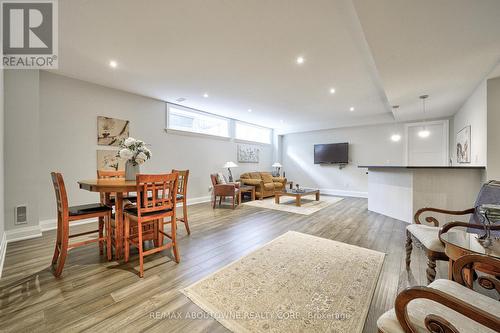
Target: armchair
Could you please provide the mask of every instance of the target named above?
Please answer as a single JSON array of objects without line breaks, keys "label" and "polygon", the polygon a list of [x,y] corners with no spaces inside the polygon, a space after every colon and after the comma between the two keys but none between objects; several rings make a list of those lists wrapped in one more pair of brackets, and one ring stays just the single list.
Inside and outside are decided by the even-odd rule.
[{"label": "armchair", "polygon": [[[470,218],[470,223],[476,224],[480,224],[479,215],[474,208],[469,208],[464,210],[458,211],[427,207],[420,209],[415,213],[414,220],[415,223],[407,226],[406,231],[407,236],[406,245],[406,268],[410,269],[413,237],[422,244],[428,258],[428,266],[426,271],[428,283],[434,281],[436,274],[436,260],[449,261],[444,251],[444,246],[439,237],[439,230],[440,224],[437,218],[428,215],[424,220],[432,225],[424,225],[421,220],[422,213],[430,212],[461,216],[472,214]],[[500,182],[495,181],[491,181],[483,185],[477,197],[474,207],[481,205],[487,203],[496,203],[500,202]]]},{"label": "armchair", "polygon": [[234,210],[236,200],[238,200],[238,204],[242,203],[241,202],[241,193],[239,187],[239,183],[225,183],[227,184],[218,183],[217,174],[210,174],[213,189],[212,204],[213,209],[215,209],[217,198],[219,196],[219,207],[222,203],[222,200],[226,197],[232,197],[232,207]]},{"label": "armchair", "polygon": [[[479,264],[494,268],[494,272],[500,272],[500,260],[489,256],[473,254],[461,257],[453,264],[453,275],[456,282],[449,280],[439,279],[433,282],[427,287],[418,286],[405,289],[396,297],[395,307],[384,314],[377,321],[378,332],[387,333],[420,332],[447,332],[451,333],[464,332],[498,332],[500,325],[500,303],[496,299],[490,298],[473,290],[471,285],[464,283],[464,272],[472,270],[474,275],[483,271],[474,272],[475,266]],[[498,294],[500,290],[500,282],[496,276],[482,274],[480,280],[479,286],[489,290],[495,289]]]}]

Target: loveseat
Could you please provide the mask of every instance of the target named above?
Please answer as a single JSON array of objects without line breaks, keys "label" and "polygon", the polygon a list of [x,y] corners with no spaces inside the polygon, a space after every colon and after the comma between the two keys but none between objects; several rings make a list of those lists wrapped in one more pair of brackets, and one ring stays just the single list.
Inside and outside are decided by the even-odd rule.
[{"label": "loveseat", "polygon": [[255,193],[257,198],[262,199],[266,197],[274,196],[275,192],[284,189],[286,185],[286,178],[280,177],[273,177],[270,172],[251,172],[247,173],[240,174],[240,180],[242,184],[255,186]]}]

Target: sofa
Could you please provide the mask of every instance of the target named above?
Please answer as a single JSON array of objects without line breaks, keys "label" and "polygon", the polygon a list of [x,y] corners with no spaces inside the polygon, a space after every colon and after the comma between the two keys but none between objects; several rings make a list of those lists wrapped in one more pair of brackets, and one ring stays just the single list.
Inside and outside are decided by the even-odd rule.
[{"label": "sofa", "polygon": [[245,185],[255,186],[255,193],[257,198],[262,199],[266,197],[274,196],[275,191],[279,191],[285,188],[287,182],[286,178],[280,177],[273,177],[270,172],[248,172],[240,175],[240,182]]}]

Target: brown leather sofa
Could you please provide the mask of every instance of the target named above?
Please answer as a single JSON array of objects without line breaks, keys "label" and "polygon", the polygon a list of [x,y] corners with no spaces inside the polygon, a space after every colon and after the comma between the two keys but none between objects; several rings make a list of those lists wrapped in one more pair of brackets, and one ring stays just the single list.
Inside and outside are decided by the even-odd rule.
[{"label": "brown leather sofa", "polygon": [[248,173],[244,173],[240,175],[240,180],[242,184],[255,186],[256,197],[262,200],[263,198],[267,197],[274,196],[276,190],[280,190],[285,188],[286,184],[286,178],[280,177],[273,177],[270,172],[250,172]]}]

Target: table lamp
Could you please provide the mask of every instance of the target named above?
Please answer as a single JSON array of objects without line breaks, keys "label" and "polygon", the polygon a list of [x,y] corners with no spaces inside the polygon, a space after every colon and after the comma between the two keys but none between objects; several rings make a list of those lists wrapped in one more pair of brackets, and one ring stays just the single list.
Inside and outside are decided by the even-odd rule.
[{"label": "table lamp", "polygon": [[279,162],[275,162],[272,166],[273,168],[277,168],[277,175],[279,178],[280,174],[280,170],[282,166]]},{"label": "table lamp", "polygon": [[228,169],[229,177],[229,182],[233,182],[233,177],[231,172],[231,168],[238,167],[238,165],[231,161],[229,161],[224,164],[223,168],[227,168]]}]

